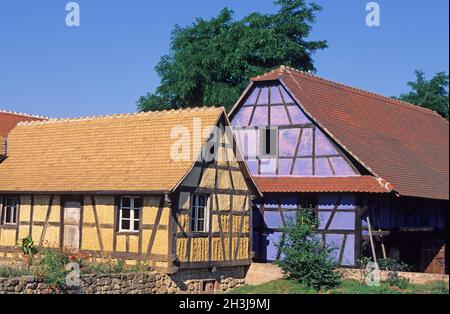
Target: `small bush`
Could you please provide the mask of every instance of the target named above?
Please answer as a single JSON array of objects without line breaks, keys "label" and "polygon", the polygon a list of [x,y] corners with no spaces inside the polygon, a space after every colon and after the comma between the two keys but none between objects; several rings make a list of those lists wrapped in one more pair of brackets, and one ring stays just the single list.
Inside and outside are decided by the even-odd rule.
[{"label": "small bush", "polygon": [[47,248],[42,251],[42,255],[40,260],[36,264],[36,268],[35,272],[37,276],[43,278],[47,284],[52,285],[59,287],[64,286],[66,282],[66,277],[69,272],[65,268],[68,263],[71,262],[69,258],[70,252]]},{"label": "small bush", "polygon": [[378,262],[380,270],[395,271],[409,271],[413,268],[411,266],[403,262],[398,261],[394,259],[388,258],[384,259],[380,259]]},{"label": "small bush", "polygon": [[119,273],[124,272],[125,268],[125,262],[122,260],[116,260],[116,261],[113,265],[112,269],[114,273]]},{"label": "small bush", "polygon": [[372,258],[370,257],[362,256],[361,258],[357,260],[358,266],[359,264],[360,269],[365,269],[368,263],[372,262]]},{"label": "small bush", "polygon": [[407,289],[409,285],[409,281],[408,279],[401,276],[396,272],[389,272],[387,278],[385,282],[391,286],[395,286],[401,289]]},{"label": "small bush", "polygon": [[317,238],[313,233],[317,230],[318,222],[312,209],[303,209],[298,211],[295,218],[287,221],[287,226],[283,229],[284,235],[284,241],[277,244],[280,254],[283,258],[277,261],[277,264],[292,278],[309,287],[319,290],[323,288],[328,289],[332,288],[338,285],[338,280],[340,276],[336,271],[336,264],[330,256],[332,249]]},{"label": "small bush", "polygon": [[36,254],[38,253],[37,247],[35,245],[33,239],[29,236],[21,240],[21,248],[24,255],[24,258],[29,266],[33,264],[35,255]]}]

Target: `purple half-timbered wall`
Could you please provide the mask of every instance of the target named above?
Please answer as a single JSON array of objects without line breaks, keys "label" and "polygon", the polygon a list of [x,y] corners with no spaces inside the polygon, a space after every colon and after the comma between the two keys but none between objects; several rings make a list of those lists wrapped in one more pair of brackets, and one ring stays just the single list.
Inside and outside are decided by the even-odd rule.
[{"label": "purple half-timbered wall", "polygon": [[[323,177],[340,176],[360,176],[358,171],[341,151],[307,115],[283,86],[278,83],[254,85],[248,92],[243,101],[232,116],[232,125],[247,164],[253,176],[291,176],[302,177],[319,176]],[[276,245],[283,236],[281,230],[287,219],[295,215],[296,210],[312,205],[316,210],[320,222],[319,231],[324,241],[335,249],[333,255],[343,265],[355,265],[359,252],[359,236],[354,234],[357,223],[355,194],[322,193],[314,195],[305,193],[265,193],[263,205],[255,203],[254,228],[254,244],[257,260],[272,261],[280,257]],[[276,144],[266,145],[267,129],[272,129]],[[264,151],[269,146],[270,152]]]},{"label": "purple half-timbered wall", "polygon": [[[245,159],[252,175],[258,175],[269,176],[273,175],[288,176],[351,176],[360,175],[344,155],[332,142],[306,115],[284,88],[281,84],[272,84],[253,88],[243,104],[232,117],[232,123]],[[277,142],[276,149],[270,156],[260,151],[264,146],[264,132],[269,127],[275,128]]]},{"label": "purple half-timbered wall", "polygon": [[287,220],[294,218],[297,210],[303,208],[312,207],[316,210],[319,221],[319,229],[318,234],[323,238],[321,239],[332,248],[332,255],[341,265],[350,266],[354,265],[359,254],[359,248],[356,241],[360,241],[355,234],[355,227],[358,223],[357,209],[355,195],[351,193],[322,193],[318,194],[302,193],[267,193],[264,197],[264,203],[262,207],[256,200],[255,205],[258,211],[258,215],[254,215],[254,227],[255,231],[254,248],[259,260],[270,261],[274,261],[281,257],[278,249],[276,245],[281,240],[283,236],[281,228],[286,225]]}]

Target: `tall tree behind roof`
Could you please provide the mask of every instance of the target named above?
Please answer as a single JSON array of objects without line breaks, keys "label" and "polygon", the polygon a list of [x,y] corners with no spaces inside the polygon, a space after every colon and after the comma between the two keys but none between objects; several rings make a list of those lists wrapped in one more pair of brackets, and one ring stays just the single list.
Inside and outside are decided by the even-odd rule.
[{"label": "tall tree behind roof", "polygon": [[294,67],[306,71],[315,71],[314,63],[312,56],[316,51],[327,47],[326,41],[307,41],[315,20],[315,14],[322,10],[319,5],[301,0],[277,0],[273,3],[279,7],[279,12],[271,14],[252,13],[240,20],[234,19],[234,13],[227,8],[223,9],[218,16],[208,20],[198,18],[190,25],[184,28],[176,25],[172,33],[170,54],[162,57],[155,69],[161,78],[161,82],[155,93],[148,93],[137,101],[138,108],[142,111],[199,106],[224,106],[229,109],[242,92],[251,77],[261,74],[282,64]]},{"label": "tall tree behind roof", "polygon": [[429,80],[426,80],[424,71],[416,70],[415,73],[416,77],[415,81],[408,82],[408,86],[412,89],[407,93],[401,94],[398,99],[435,111],[448,120],[449,114],[449,95],[448,91],[449,79],[448,73],[444,72],[437,72],[434,77]]}]

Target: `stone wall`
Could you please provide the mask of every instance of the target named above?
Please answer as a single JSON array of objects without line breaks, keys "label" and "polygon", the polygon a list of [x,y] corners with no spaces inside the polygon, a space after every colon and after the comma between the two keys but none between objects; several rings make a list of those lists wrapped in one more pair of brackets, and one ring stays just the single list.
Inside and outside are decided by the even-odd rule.
[{"label": "stone wall", "polygon": [[52,287],[46,284],[43,279],[32,276],[26,276],[18,278],[0,278],[0,294],[50,294],[54,293],[59,294],[168,294],[192,294],[222,292],[226,292],[243,285],[246,271],[245,267],[236,267],[232,268],[225,268],[212,272],[208,270],[195,270],[181,271],[175,274],[171,275],[158,272],[138,273],[114,274],[88,274],[80,276],[80,286],[71,288],[58,288]]}]

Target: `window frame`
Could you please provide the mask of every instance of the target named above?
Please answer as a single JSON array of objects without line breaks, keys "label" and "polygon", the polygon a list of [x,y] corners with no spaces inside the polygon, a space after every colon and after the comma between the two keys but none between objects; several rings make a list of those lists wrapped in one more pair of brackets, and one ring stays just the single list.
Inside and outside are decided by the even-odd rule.
[{"label": "window frame", "polygon": [[[119,210],[118,233],[130,233],[137,234],[140,232],[141,224],[141,220],[143,204],[143,198],[140,196],[121,196],[119,202]],[[123,209],[131,211],[130,212],[129,218],[123,218]],[[125,198],[130,198],[130,206],[123,206],[123,202]],[[129,221],[129,229],[124,229],[122,225],[124,220]],[[141,200],[141,207],[136,207],[135,202],[136,198]],[[139,223],[138,229],[135,229],[135,222]],[[136,211],[139,211],[138,218],[136,218]]]},{"label": "window frame", "polygon": [[[20,206],[20,197],[18,196],[4,196],[3,199],[1,211],[1,218],[0,225],[7,227],[16,227],[18,223],[18,214]],[[12,200],[12,205],[8,205],[8,200]],[[10,211],[9,215],[8,216],[8,211]]]},{"label": "window frame", "polygon": [[[194,233],[205,233],[209,232],[210,202],[210,195],[203,193],[192,193],[191,196],[190,220],[190,231]],[[198,218],[199,208],[203,207],[204,213],[202,218]],[[199,205],[199,197],[203,197],[205,198],[203,206]],[[203,221],[203,226],[202,230],[199,230],[198,225],[198,221]]]},{"label": "window frame", "polygon": [[[279,148],[279,130],[278,126],[267,126],[259,128],[259,132],[260,141],[259,146],[259,154],[260,158],[265,159],[271,159],[278,158],[279,152],[278,154]],[[271,152],[267,153],[268,144],[270,144],[269,147],[270,151]],[[267,140],[267,136],[269,132],[269,143]],[[274,151],[271,151],[273,147]]]}]

